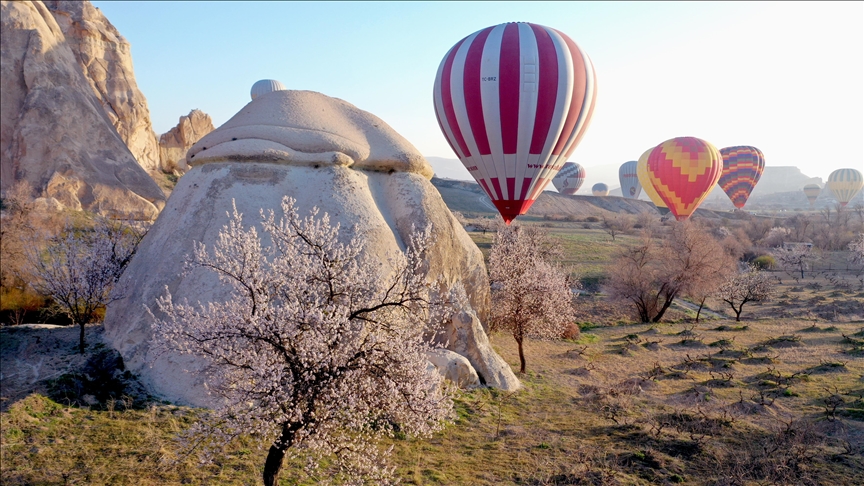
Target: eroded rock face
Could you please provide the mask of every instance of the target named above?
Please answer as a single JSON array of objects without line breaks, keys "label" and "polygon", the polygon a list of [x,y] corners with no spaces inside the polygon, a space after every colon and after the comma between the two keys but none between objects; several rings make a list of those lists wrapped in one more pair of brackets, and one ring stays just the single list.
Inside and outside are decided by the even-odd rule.
[{"label": "eroded rock face", "polygon": [[258,97],[220,128],[201,139],[188,152],[187,161],[192,167],[180,180],[160,216],[143,241],[120,283],[128,287],[126,299],[111,304],[105,318],[106,338],[121,353],[127,366],[154,392],[170,400],[195,405],[210,403],[199,372],[207,363],[171,352],[156,356],[150,347],[152,318],[145,308],[155,309],[155,302],[167,287],[175,301],[210,302],[225,299],[225,289],[213,273],[197,269],[183,276],[178,269],[196,241],[212,246],[234,203],[245,216],[244,223],[258,225],[260,208],[281,214],[280,203],[285,194],[295,199],[301,215],[316,206],[341,225],[343,237],[358,236],[364,243],[363,257],[387,270],[388,256],[402,251],[414,228],[432,227],[433,243],[427,254],[430,279],[441,281],[441,294],[463,290],[466,297],[456,318],[439,335],[447,340],[447,347],[466,358],[487,385],[513,390],[520,385],[507,364],[491,349],[480,322],[489,313],[489,284],[482,256],[429,181],[433,170],[414,147],[378,118],[343,101],[309,91],[278,91]]},{"label": "eroded rock face", "polygon": [[159,147],[152,126],[146,99],[138,87],[134,75],[130,44],[97,8],[88,1],[48,1],[44,2],[55,18],[86,79],[100,103],[106,115],[139,164],[149,171],[161,170]]},{"label": "eroded rock face", "polygon": [[475,388],[480,386],[479,378],[476,371],[467,359],[463,356],[449,350],[439,348],[427,352],[427,359],[441,376],[455,384],[462,389],[468,389]]},{"label": "eroded rock face", "polygon": [[176,171],[185,172],[190,169],[186,161],[186,154],[189,149],[204,136],[213,131],[214,127],[210,116],[198,109],[193,109],[187,116],[181,116],[177,125],[168,132],[162,134],[159,140],[160,162],[162,170],[170,173]]},{"label": "eroded rock face", "polygon": [[53,198],[68,207],[93,211],[106,215],[144,219],[154,219],[166,200],[163,192],[139,164],[111,124],[59,26],[49,10],[40,2],[4,2],[0,3],[2,13],[2,47],[0,51],[0,70],[2,74],[2,107],[0,111],[0,188],[6,190],[19,180],[27,180],[35,190],[35,197]]}]

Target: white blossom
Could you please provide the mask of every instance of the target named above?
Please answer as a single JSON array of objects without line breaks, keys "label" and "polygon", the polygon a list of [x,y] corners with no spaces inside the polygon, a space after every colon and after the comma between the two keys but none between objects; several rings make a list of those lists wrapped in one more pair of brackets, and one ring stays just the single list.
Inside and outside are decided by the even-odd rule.
[{"label": "white blossom", "polygon": [[314,474],[324,456],[333,459],[329,478],[390,483],[393,470],[383,463],[390,450],[380,450],[376,441],[397,432],[424,437],[440,429],[452,405],[437,375],[427,373],[425,351],[434,346],[423,337],[430,320],[429,289],[421,258],[430,238],[430,230],[413,234],[405,252],[391,261],[393,274],[381,275],[378,267],[363,260],[363,244],[356,238],[345,244],[339,242],[339,225],[332,225],[327,214],[319,217],[316,208],[306,217],[298,216],[294,200],[287,197],[282,202],[283,217],[277,220],[273,212],[262,213],[262,227],[272,243],[264,245],[254,226],[245,229],[236,207],[212,248],[198,243],[188,266],[211,269],[233,292],[226,301],[194,305],[174,302],[169,292],[159,300],[154,327],[157,347],[207,357],[213,364],[205,376],[211,392],[222,399],[221,404],[188,434],[193,443],[216,449],[239,434],[260,434],[272,442],[264,472],[265,484],[275,484],[284,455],[307,455],[309,474]]},{"label": "white blossom", "polygon": [[774,294],[774,287],[771,276],[766,273],[761,271],[754,265],[747,265],[744,271],[730,277],[721,285],[717,292],[717,296],[722,300],[731,306],[736,315],[736,321],[740,321],[740,317],[744,305],[749,302],[760,302],[768,299]]},{"label": "white blossom", "polygon": [[524,338],[560,338],[566,326],[572,322],[572,294],[567,276],[563,271],[551,262],[552,257],[559,254],[560,250],[548,240],[544,234],[532,228],[516,227],[503,227],[496,234],[489,259],[491,288],[492,292],[491,329],[509,331],[517,342],[520,359],[520,373],[526,372],[523,345]]},{"label": "white blossom", "polygon": [[72,322],[80,327],[79,348],[84,353],[84,330],[86,325],[98,318],[97,312],[112,301],[122,297],[122,289],[116,288],[115,285],[147,229],[141,226],[98,217],[91,228],[79,228],[67,221],[59,235],[52,237],[41,235],[48,242],[43,246],[38,240],[29,241],[27,258],[35,279],[33,286],[41,294],[51,297],[61,312],[69,317]]}]

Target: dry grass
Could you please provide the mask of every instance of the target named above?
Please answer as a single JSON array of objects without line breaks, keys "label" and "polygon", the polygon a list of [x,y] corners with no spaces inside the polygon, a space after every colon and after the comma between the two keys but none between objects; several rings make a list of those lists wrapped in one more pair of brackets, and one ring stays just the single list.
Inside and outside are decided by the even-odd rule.
[{"label": "dry grass", "polygon": [[[850,358],[845,351],[863,336],[860,323],[820,323],[814,331],[811,321],[774,320],[722,325],[718,323],[604,326],[583,331],[579,341],[527,342],[528,373],[522,378],[526,389],[511,395],[488,389],[464,392],[456,401],[453,424],[429,440],[395,440],[393,463],[405,484],[664,484],[682,482],[690,484],[852,484],[864,466],[864,360]],[[136,410],[120,400],[92,408],[62,406],[40,395],[32,395],[9,406],[1,416],[2,484],[256,484],[265,453],[253,437],[226,445],[225,455],[218,464],[200,465],[193,456],[176,462],[174,436],[194,419],[198,411],[160,404]],[[519,363],[512,337],[494,335],[492,344],[511,365]],[[315,484],[321,477],[292,481],[302,476],[299,465],[288,465],[283,484]]]}]

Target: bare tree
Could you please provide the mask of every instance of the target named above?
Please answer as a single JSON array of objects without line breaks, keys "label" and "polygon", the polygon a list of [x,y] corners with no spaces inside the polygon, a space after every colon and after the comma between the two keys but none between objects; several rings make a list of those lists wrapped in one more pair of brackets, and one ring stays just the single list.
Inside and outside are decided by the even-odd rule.
[{"label": "bare tree", "polygon": [[660,226],[658,217],[656,212],[652,211],[650,212],[644,212],[637,214],[634,228],[640,229],[640,233],[652,236],[657,232]]},{"label": "bare tree", "polygon": [[25,285],[26,279],[26,241],[35,231],[33,223],[33,205],[31,201],[32,187],[25,181],[19,181],[7,190],[2,200],[2,224],[0,224],[0,285],[5,288],[18,287]]},{"label": "bare tree", "polygon": [[864,264],[864,233],[860,233],[856,239],[849,243],[848,248],[851,253],[850,257],[850,261],[855,264]]},{"label": "bare tree", "polygon": [[633,224],[629,217],[616,214],[612,216],[606,215],[602,216],[602,221],[601,228],[615,241],[616,236],[625,233],[632,228]]},{"label": "bare tree", "polygon": [[79,349],[83,355],[85,348],[85,326],[99,318],[98,312],[111,302],[122,296],[115,285],[147,230],[143,226],[97,217],[91,228],[78,228],[70,221],[66,222],[60,234],[54,237],[44,237],[48,242],[42,249],[37,241],[29,241],[27,258],[35,280],[32,284],[37,291],[51,298],[62,313],[80,328]]},{"label": "bare tree", "polygon": [[676,297],[694,292],[699,288],[709,287],[715,279],[722,279],[723,273],[730,265],[730,258],[711,234],[689,222],[674,223],[668,238],[661,242],[645,237],[640,244],[622,249],[617,255],[608,278],[608,289],[612,297],[633,303],[641,322],[659,322]]},{"label": "bare tree", "polygon": [[804,271],[809,269],[809,264],[815,257],[812,253],[811,245],[805,244],[791,244],[784,247],[780,247],[772,249],[772,254],[777,262],[788,273],[795,271],[799,271],[802,279],[804,278]]},{"label": "bare tree", "polygon": [[566,274],[551,261],[560,251],[543,232],[534,228],[513,226],[501,228],[496,234],[489,258],[490,278],[492,289],[492,310],[490,318],[490,328],[504,330],[511,333],[517,343],[520,361],[520,373],[525,373],[526,367],[523,345],[525,338],[559,338],[572,320],[572,292]]},{"label": "bare tree", "polygon": [[246,230],[236,206],[212,250],[199,243],[187,268],[209,268],[233,291],[227,301],[195,305],[174,303],[169,292],[157,304],[165,317],[155,319],[154,329],[158,347],[205,357],[213,364],[206,376],[208,388],[223,399],[208,420],[197,423],[188,437],[211,452],[219,451],[225,442],[241,434],[258,433],[272,440],[264,467],[264,485],[276,485],[285,455],[307,454],[311,471],[319,468],[323,458],[332,458],[337,477],[381,483],[390,482],[393,470],[383,465],[389,450],[379,451],[377,441],[398,431],[424,437],[439,429],[453,402],[440,386],[441,378],[427,373],[425,352],[434,346],[424,336],[430,319],[429,292],[422,256],[430,237],[429,231],[415,234],[408,243],[407,254],[393,258],[391,275],[379,275],[379,266],[363,260],[363,244],[355,238],[346,244],[338,241],[339,225],[331,225],[328,215],[318,216],[315,208],[305,219],[298,216],[294,200],[286,197],[282,201],[283,218],[262,214],[262,226],[272,243],[264,248],[254,225]]},{"label": "bare tree", "polygon": [[766,300],[772,296],[774,292],[774,281],[771,276],[761,271],[754,265],[748,265],[744,271],[730,277],[721,285],[717,292],[717,296],[722,300],[731,306],[736,315],[736,321],[740,321],[740,317],[744,305],[749,302],[758,302]]}]

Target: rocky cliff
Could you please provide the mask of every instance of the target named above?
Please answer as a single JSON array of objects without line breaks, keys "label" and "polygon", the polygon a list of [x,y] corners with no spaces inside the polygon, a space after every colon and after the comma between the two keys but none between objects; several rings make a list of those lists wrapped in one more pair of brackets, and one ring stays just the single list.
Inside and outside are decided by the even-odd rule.
[{"label": "rocky cliff", "polygon": [[[69,208],[88,210],[108,215],[131,215],[138,218],[153,219],[164,205],[165,195],[138,162],[115,127],[103,104],[119,103],[121,88],[107,77],[103,79],[106,93],[116,93],[101,99],[94,88],[100,84],[85,77],[79,56],[74,52],[90,42],[83,39],[69,41],[51,11],[41,2],[4,2],[0,4],[2,11],[2,46],[0,54],[0,68],[2,72],[2,108],[0,112],[0,187],[5,190],[18,180],[26,180],[35,188],[36,196],[53,198]],[[109,73],[110,68],[94,68],[93,73]],[[89,28],[80,31],[95,34],[99,29]],[[92,58],[92,64],[102,62]]]},{"label": "rocky cliff", "polygon": [[106,115],[139,164],[148,171],[160,170],[159,149],[157,139],[152,127],[146,99],[138,87],[134,75],[130,44],[99,10],[86,1],[44,1],[45,5],[52,13],[89,84],[104,110]]},{"label": "rocky cliff", "polygon": [[184,173],[190,169],[185,160],[187,151],[204,136],[213,131],[214,127],[210,116],[199,110],[195,109],[185,116],[181,116],[177,125],[168,132],[162,134],[159,140],[159,147],[162,171],[169,172],[179,171]]}]

